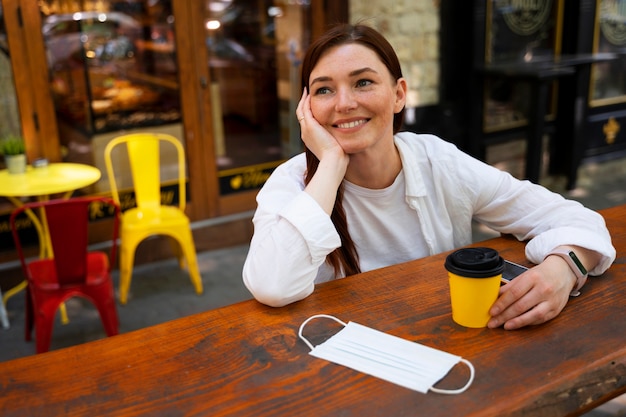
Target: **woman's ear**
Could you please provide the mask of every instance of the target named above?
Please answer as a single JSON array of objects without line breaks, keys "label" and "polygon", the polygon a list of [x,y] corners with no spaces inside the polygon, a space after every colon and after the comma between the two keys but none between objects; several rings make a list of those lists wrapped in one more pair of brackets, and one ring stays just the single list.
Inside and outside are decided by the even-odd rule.
[{"label": "woman's ear", "polygon": [[407,84],[405,78],[399,78],[396,82],[396,98],[394,108],[394,113],[398,113],[404,108],[406,103],[407,89]]}]

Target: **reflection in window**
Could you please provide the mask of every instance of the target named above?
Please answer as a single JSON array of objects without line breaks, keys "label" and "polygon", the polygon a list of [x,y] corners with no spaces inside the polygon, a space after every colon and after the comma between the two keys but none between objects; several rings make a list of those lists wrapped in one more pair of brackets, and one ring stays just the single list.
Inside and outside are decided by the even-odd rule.
[{"label": "reflection in window", "polygon": [[[559,27],[558,12],[562,5],[562,0],[547,0],[535,2],[520,2],[509,0],[490,0],[488,4],[486,28],[485,64],[499,64],[524,63],[552,59],[560,53],[557,32]],[[485,92],[484,121],[483,128],[485,133],[524,126],[527,122],[527,115],[530,97],[528,88],[525,83],[504,78],[492,78],[486,81]]]},{"label": "reflection in window", "polygon": [[626,0],[601,0],[598,9],[596,29],[596,40],[595,51],[601,53],[614,53],[621,54],[620,59],[599,63],[593,65],[592,80],[593,85],[592,92],[592,105],[602,105],[622,102],[626,102]]},{"label": "reflection in window", "polygon": [[127,1],[122,3],[101,1],[73,10],[61,9],[62,3],[51,2],[41,8],[43,21],[42,28],[50,72],[51,88],[59,121],[78,129],[87,137],[97,134],[144,126],[156,126],[180,121],[180,104],[177,68],[175,62],[173,17],[170,2]]},{"label": "reflection in window", "polygon": [[308,2],[291,2],[279,0],[214,0],[206,2],[205,18],[206,40],[211,78],[211,104],[213,112],[213,133],[219,173],[220,193],[223,195],[260,188],[272,169],[285,159],[301,151],[301,145],[299,127],[295,118],[295,107],[300,96],[299,66],[304,45],[308,42],[309,30],[304,24],[308,9]]}]

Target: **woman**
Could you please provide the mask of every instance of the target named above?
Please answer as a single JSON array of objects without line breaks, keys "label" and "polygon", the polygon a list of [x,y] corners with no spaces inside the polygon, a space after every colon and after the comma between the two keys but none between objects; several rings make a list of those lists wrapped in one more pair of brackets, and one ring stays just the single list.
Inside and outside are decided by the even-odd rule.
[{"label": "woman", "polygon": [[549,254],[556,249],[572,250],[592,275],[605,272],[616,256],[602,216],[528,181],[519,181],[507,173],[476,160],[435,136],[401,132],[407,88],[394,48],[377,32],[368,26],[343,24],[335,27],[312,44],[303,60],[302,75],[303,93],[296,111],[306,151],[277,167],[257,196],[258,207],[253,219],[255,230],[243,271],[244,283],[258,301],[276,307],[303,299],[313,292],[315,284],[337,278],[454,249],[472,243],[472,218],[502,233],[514,234],[520,240],[530,240],[526,247],[526,255],[536,266],[503,287],[498,299],[491,308],[489,327],[512,329],[542,323],[555,317],[564,307],[571,291],[583,283],[562,257]]}]

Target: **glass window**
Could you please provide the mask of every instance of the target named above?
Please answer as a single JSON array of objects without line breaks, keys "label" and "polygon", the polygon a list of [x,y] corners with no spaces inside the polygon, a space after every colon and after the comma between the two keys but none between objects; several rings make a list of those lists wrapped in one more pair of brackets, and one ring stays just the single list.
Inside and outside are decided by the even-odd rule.
[{"label": "glass window", "polygon": [[[527,63],[554,59],[554,56],[560,54],[558,41],[560,28],[559,11],[562,7],[560,0],[521,2],[509,0],[489,0],[488,7],[486,34],[485,63],[492,64]],[[485,94],[484,130],[488,132],[518,127],[526,125],[529,102],[529,90],[525,83],[503,78],[492,78],[487,80]]]},{"label": "glass window", "polygon": [[44,13],[42,31],[46,47],[53,95],[59,119],[90,135],[134,127],[166,124],[180,119],[180,104],[173,41],[173,19],[168,2],[93,2],[92,6],[58,11],[51,7],[43,8]]},{"label": "glass window", "polygon": [[488,24],[487,38],[486,61],[492,63],[535,60],[543,58],[551,59],[555,54],[555,44],[557,21],[557,1],[550,0],[522,2],[513,1],[491,0],[490,20]]},{"label": "glass window", "polygon": [[626,49],[626,0],[601,0],[598,6],[595,42],[595,52],[604,53],[617,53],[621,56],[615,60],[594,64],[592,74],[592,105],[596,106],[626,102],[626,57],[624,53]]},{"label": "glass window", "polygon": [[[171,134],[185,144],[182,122],[179,76],[176,58],[174,17],[171,0],[145,0],[70,2],[51,0],[39,2],[50,84],[65,161],[84,163],[96,166],[103,174],[100,181],[93,187],[93,192],[106,192],[110,190],[104,164],[104,149],[111,139],[121,134],[145,131]],[[161,181],[166,184],[176,179],[176,171],[171,168],[175,160],[167,151],[161,157]],[[125,188],[132,186],[129,169],[126,175],[117,181]],[[113,163],[128,163],[121,157]]]},{"label": "glass window", "polygon": [[275,166],[289,157],[301,151],[299,127],[295,118],[295,108],[300,96],[300,63],[303,47],[308,41],[309,31],[304,24],[304,16],[309,12],[307,2],[299,2],[263,0],[215,0],[206,2],[205,22],[206,38],[212,82],[212,98],[215,146],[220,184],[220,193],[224,195],[260,188]]}]

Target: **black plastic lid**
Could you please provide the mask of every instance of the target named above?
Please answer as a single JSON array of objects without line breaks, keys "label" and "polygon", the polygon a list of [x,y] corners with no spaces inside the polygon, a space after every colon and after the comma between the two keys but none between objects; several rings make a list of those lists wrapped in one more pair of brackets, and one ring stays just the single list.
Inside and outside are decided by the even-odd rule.
[{"label": "black plastic lid", "polygon": [[446,259],[445,268],[450,272],[460,276],[476,278],[485,278],[494,276],[502,273],[504,269],[504,260],[495,249],[483,247],[478,247],[474,248],[466,248],[460,249],[450,254]]}]

